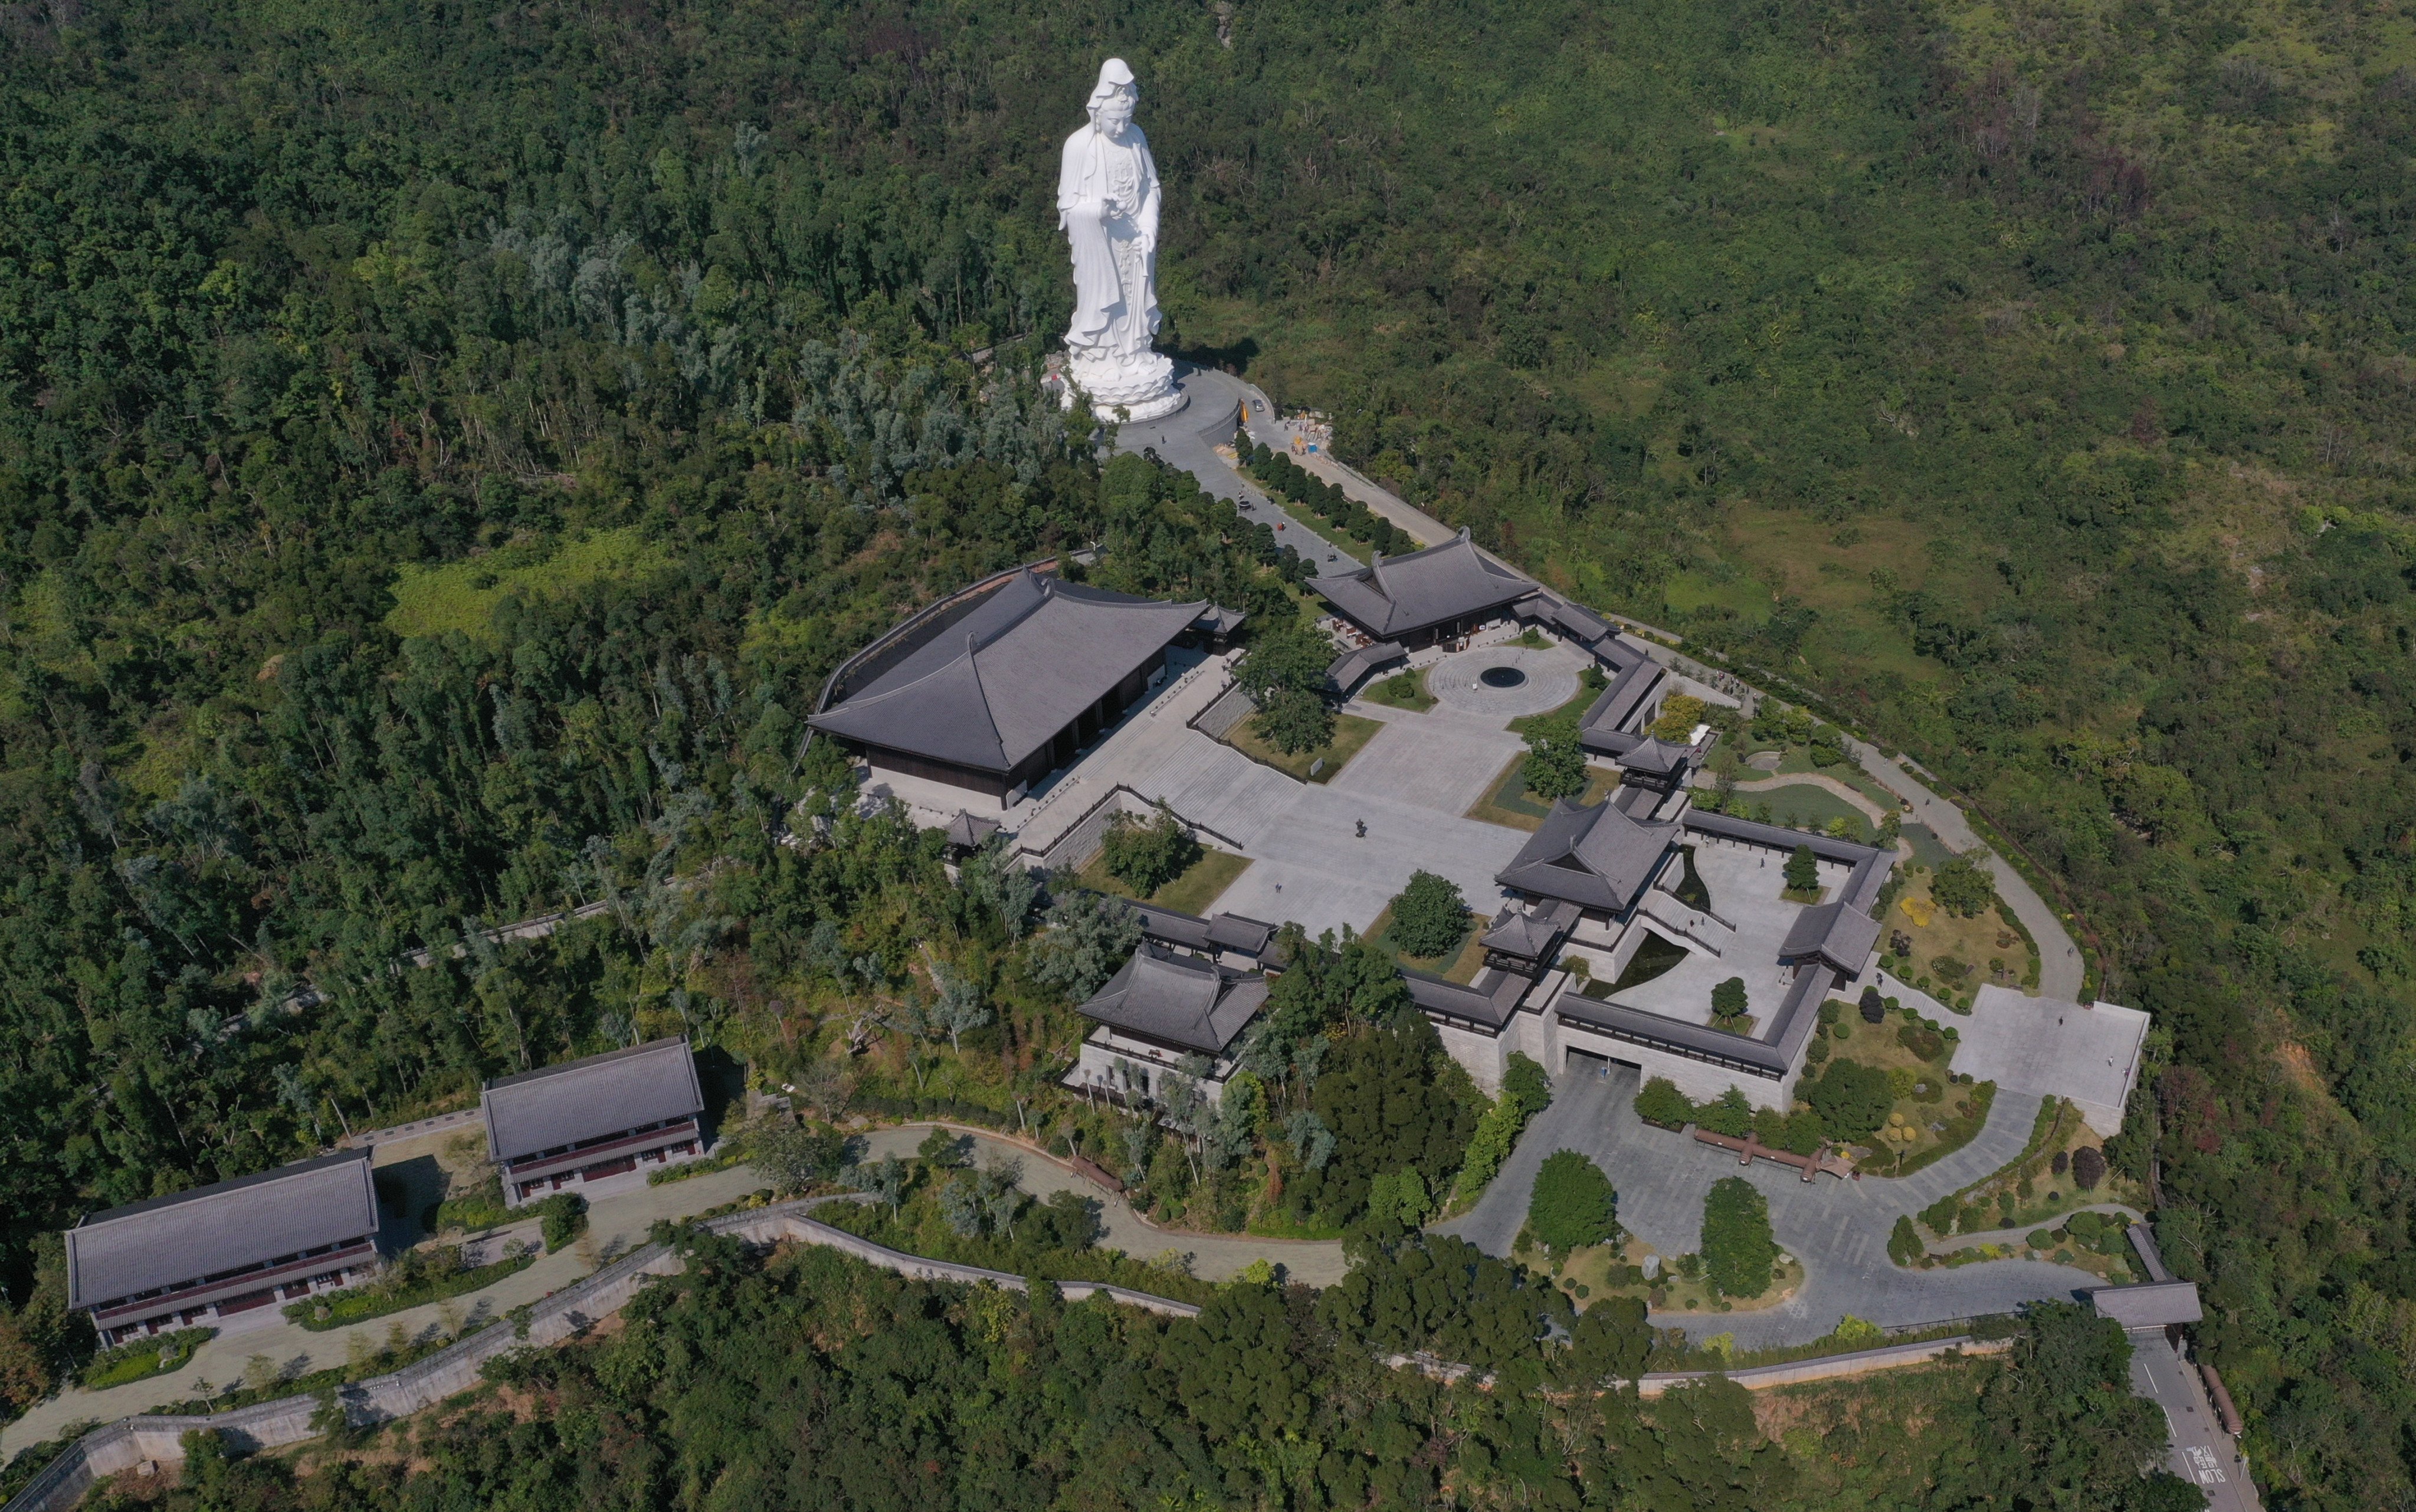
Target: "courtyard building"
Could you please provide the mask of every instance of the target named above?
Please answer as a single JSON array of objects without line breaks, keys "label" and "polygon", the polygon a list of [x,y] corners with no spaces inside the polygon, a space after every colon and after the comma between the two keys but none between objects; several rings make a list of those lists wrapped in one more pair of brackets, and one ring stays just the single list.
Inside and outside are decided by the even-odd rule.
[{"label": "courtyard building", "polygon": [[482,1092],[481,1111],[492,1160],[500,1172],[506,1203],[513,1208],[564,1189],[577,1189],[696,1157],[702,1153],[702,1098],[693,1054],[685,1036],[657,1040],[489,1081]]},{"label": "courtyard building", "polygon": [[1270,983],[1263,973],[1242,970],[1146,939],[1130,959],[1079,1011],[1099,1025],[1082,1042],[1078,1064],[1065,1079],[1066,1086],[1126,1103],[1165,1102],[1170,1074],[1189,1076],[1211,1101],[1218,1100],[1234,1066],[1228,1052],[1266,999]]},{"label": "courtyard building", "polygon": [[70,1308],[89,1313],[104,1347],[184,1327],[205,1325],[224,1328],[279,1320],[277,1305],[365,1280],[380,1267],[381,1219],[371,1175],[371,1150],[363,1147],[109,1210],[87,1217],[65,1234]]},{"label": "courtyard building", "polygon": [[1374,552],[1367,567],[1313,579],[1309,583],[1368,643],[1392,643],[1406,650],[1416,650],[1462,636],[1503,615],[1536,591],[1533,582],[1487,558],[1463,529],[1452,542],[1392,558]]},{"label": "courtyard building", "polygon": [[950,600],[951,613],[915,616],[842,670],[808,724],[868,763],[877,780],[885,773],[930,781],[1003,805],[1014,803],[1044,776],[1067,764],[1165,677],[1168,649],[1182,638],[1220,642],[1240,619],[1205,602],[1169,603],[1071,582],[1026,567],[977,597]]}]

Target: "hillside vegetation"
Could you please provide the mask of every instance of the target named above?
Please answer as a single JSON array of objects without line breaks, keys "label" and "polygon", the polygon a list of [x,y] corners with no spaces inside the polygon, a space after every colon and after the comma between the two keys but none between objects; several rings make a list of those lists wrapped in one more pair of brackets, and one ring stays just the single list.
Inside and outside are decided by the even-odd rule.
[{"label": "hillside vegetation", "polygon": [[[1103,582],[1282,607],[1261,543],[1175,490],[1109,483],[1032,381],[1068,298],[1051,204],[1056,149],[1104,53],[1134,61],[1168,200],[1169,342],[1332,413],[1343,453],[1587,600],[1668,625],[1751,673],[1789,678],[1964,790],[2073,908],[2099,990],[2158,1015],[2120,1162],[2157,1191],[2166,1254],[2210,1287],[2205,1341],[2251,1418],[2250,1455],[2277,1506],[2384,1506],[2411,1496],[2416,1244],[2409,1223],[2416,725],[2410,715],[2408,159],[2416,146],[2416,26],[2393,10],[2282,3],[1786,4],[1011,5],[218,6],[40,0],[0,22],[0,816],[13,862],[0,922],[0,1232],[8,1397],[74,1353],[40,1235],[89,1209],[290,1159],[354,1124],[464,1099],[481,1076],[682,1029],[759,1061],[828,1042],[867,1000],[911,991],[930,937],[1005,1008],[982,1053],[1034,1075],[1065,991],[1027,975],[1018,915],[934,913],[936,860],[878,836],[803,862],[770,842],[777,814],[816,783],[795,743],[823,675],[898,612],[989,569],[1106,534]],[[394,955],[489,921],[596,897],[621,905],[590,933],[397,975]]]}]

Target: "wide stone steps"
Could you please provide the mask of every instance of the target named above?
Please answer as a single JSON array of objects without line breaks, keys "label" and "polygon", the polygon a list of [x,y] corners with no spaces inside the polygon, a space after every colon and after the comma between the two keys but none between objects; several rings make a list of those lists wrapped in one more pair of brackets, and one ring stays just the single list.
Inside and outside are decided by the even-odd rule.
[{"label": "wide stone steps", "polygon": [[1164,801],[1181,817],[1239,845],[1248,845],[1262,830],[1276,810],[1295,794],[1297,786],[1289,779],[1216,742],[1194,734],[1133,785],[1146,797]]}]

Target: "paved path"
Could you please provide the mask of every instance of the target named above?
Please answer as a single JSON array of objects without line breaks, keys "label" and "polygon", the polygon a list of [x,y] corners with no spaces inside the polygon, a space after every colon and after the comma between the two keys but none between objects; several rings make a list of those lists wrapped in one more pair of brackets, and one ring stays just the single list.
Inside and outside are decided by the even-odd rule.
[{"label": "paved path", "polygon": [[[1821,789],[1848,802],[1877,824],[1883,819],[1887,810],[1850,785],[1824,774],[1784,774],[1736,782],[1735,787],[1739,792],[1760,793],[1794,786],[1809,786]],[[1695,786],[1715,786],[1716,778],[1705,780],[1708,774],[1698,771]]]},{"label": "paved path", "polygon": [[2000,1092],[1987,1125],[1971,1145],[1906,1178],[1803,1182],[1794,1171],[1764,1162],[1740,1168],[1733,1156],[1641,1122],[1632,1109],[1638,1074],[1614,1065],[1607,1074],[1563,1076],[1551,1106],[1536,1117],[1490,1188],[1469,1214],[1437,1228],[1465,1237],[1490,1253],[1506,1256],[1524,1217],[1535,1173],[1545,1157],[1561,1148],[1578,1149],[1603,1167],[1619,1193],[1619,1221],[1667,1257],[1699,1247],[1702,1202],[1714,1181],[1741,1174],[1767,1195],[1776,1239],[1806,1266],[1806,1281],[1789,1301],[1766,1310],[1724,1314],[1655,1314],[1656,1326],[1682,1326],[1698,1338],[1727,1332],[1745,1350],[1807,1341],[1830,1332],[1847,1313],[1889,1327],[2009,1310],[2018,1304],[2103,1284],[2084,1270],[2038,1262],[2002,1261],[1929,1272],[1903,1270],[1887,1259],[1886,1243],[1896,1217],[1921,1208],[2012,1161],[2026,1145],[2039,1099]]},{"label": "paved path", "polygon": [[2025,1243],[2029,1233],[2044,1229],[2057,1230],[2075,1213],[2092,1212],[2122,1217],[2127,1224],[2145,1221],[2145,1214],[2126,1204],[2107,1202],[2080,1205],[2061,1211],[2057,1216],[2025,1226],[1957,1234],[1925,1241],[1929,1254],[1944,1255],[1987,1244],[2004,1245]]},{"label": "paved path", "polygon": [[1298,428],[1276,418],[1270,400],[1254,386],[1246,386],[1251,407],[1246,422],[1252,440],[1291,454],[1297,464],[1326,482],[1341,487],[1345,494],[1411,536],[1423,546],[1440,545],[1455,537],[1457,531],[1325,452],[1291,453],[1291,445]]},{"label": "paved path", "polygon": [[1116,451],[1135,453],[1153,448],[1167,464],[1189,473],[1216,497],[1234,502],[1245,519],[1276,529],[1277,545],[1294,547],[1321,571],[1336,570],[1345,565],[1345,553],[1301,515],[1279,503],[1216,454],[1214,447],[1232,440],[1238,405],[1246,397],[1262,407],[1265,397],[1237,378],[1216,370],[1178,366],[1177,385],[1190,398],[1185,409],[1158,421],[1118,427],[1114,444]]},{"label": "paved path", "polygon": [[[2085,975],[2082,960],[2060,915],[2006,860],[1991,852],[1986,861],[2000,894],[2029,930],[2041,953],[2040,996],[2065,1001],[2078,1001]],[[1877,748],[1849,736],[1844,743],[1870,777],[1912,804],[1912,818],[1929,828],[1944,844],[1960,854],[1985,844],[1957,807],[1937,795],[1898,761],[1883,756]]]},{"label": "paved path", "polygon": [[[980,1158],[1004,1157],[1022,1162],[1019,1187],[1043,1201],[1059,1191],[1071,1190],[1098,1202],[1104,1227],[1100,1245],[1147,1262],[1171,1251],[1187,1257],[1191,1274],[1206,1280],[1226,1280],[1260,1259],[1283,1266],[1291,1278],[1321,1287],[1340,1279],[1346,1268],[1339,1241],[1288,1240],[1247,1235],[1212,1234],[1160,1227],[1140,1217],[1125,1201],[1072,1173],[1065,1165],[1030,1146],[976,1130],[947,1126],[974,1139]],[[877,1131],[866,1137],[869,1154],[876,1157],[892,1154],[911,1158],[935,1124],[914,1124]]]}]

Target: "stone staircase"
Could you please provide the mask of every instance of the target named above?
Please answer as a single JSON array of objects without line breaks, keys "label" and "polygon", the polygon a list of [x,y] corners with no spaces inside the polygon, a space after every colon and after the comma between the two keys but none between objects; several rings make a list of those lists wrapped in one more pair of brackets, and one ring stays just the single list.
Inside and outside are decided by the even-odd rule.
[{"label": "stone staircase", "polygon": [[1648,888],[1638,905],[1639,914],[1664,931],[1688,939],[1714,957],[1722,957],[1735,943],[1735,929],[1705,911],[1692,907],[1658,886]]}]

